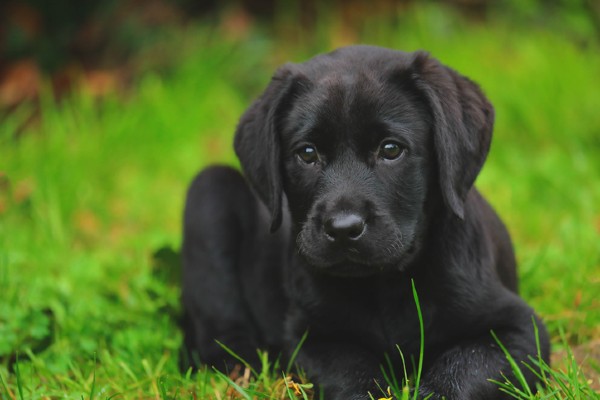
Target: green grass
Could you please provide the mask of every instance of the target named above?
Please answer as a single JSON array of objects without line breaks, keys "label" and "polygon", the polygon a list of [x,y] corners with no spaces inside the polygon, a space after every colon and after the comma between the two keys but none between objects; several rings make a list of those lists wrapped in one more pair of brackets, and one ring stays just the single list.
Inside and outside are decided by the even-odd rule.
[{"label": "green grass", "polygon": [[[235,123],[251,99],[260,92],[276,66],[286,60],[301,61],[316,53],[347,43],[338,24],[320,23],[310,36],[287,22],[288,16],[281,17],[277,39],[257,29],[243,40],[223,39],[223,33],[199,26],[175,36],[164,57],[177,59],[167,74],[146,73],[139,77],[127,95],[96,100],[82,92],[56,105],[48,94],[42,99],[41,118],[17,139],[12,134],[30,114],[26,105],[0,124],[0,399],[87,398],[223,398],[236,384],[251,397],[254,393],[291,395],[279,370],[251,377],[224,378],[208,370],[193,376],[177,372],[177,351],[182,337],[176,326],[179,293],[176,254],[180,244],[180,219],[186,186],[198,169],[215,162],[237,164],[231,146]],[[523,297],[538,311],[548,325],[556,350],[596,343],[600,340],[600,158],[600,92],[597,86],[600,69],[600,46],[594,41],[579,46],[557,31],[514,25],[502,17],[483,23],[468,23],[438,8],[418,8],[402,15],[396,27],[384,18],[368,20],[356,31],[356,41],[410,50],[422,48],[480,83],[496,107],[497,120],[492,152],[477,184],[508,224],[517,250]],[[568,387],[582,387],[590,378],[597,389],[600,375],[587,361],[577,363],[568,352],[565,361],[546,371]],[[556,399],[571,398],[558,382]],[[592,372],[588,378],[580,376],[580,365]]]}]

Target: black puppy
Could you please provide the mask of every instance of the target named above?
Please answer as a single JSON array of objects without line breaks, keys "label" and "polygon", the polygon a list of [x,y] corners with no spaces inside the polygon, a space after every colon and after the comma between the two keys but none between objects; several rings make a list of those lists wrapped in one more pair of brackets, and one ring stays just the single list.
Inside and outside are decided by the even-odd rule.
[{"label": "black puppy", "polygon": [[[250,362],[257,362],[256,348],[288,354],[309,331],[296,361],[323,388],[326,399],[368,399],[368,392],[379,394],[376,383],[386,388],[380,367],[388,354],[398,374],[402,371],[397,345],[407,360],[419,358],[420,330],[411,284],[414,280],[424,321],[424,371],[419,394],[452,399],[502,399],[503,393],[488,379],[503,380],[502,374],[512,377],[508,361],[491,335],[492,330],[519,363],[537,354],[533,321],[539,329],[542,356],[547,362],[550,348],[544,326],[517,293],[515,261],[510,238],[502,222],[472,185],[489,151],[495,111],[476,84],[422,52],[408,53],[367,46],[353,46],[318,56],[302,64],[286,64],[277,71],[263,95],[254,102],[240,120],[234,144],[246,177],[227,167],[212,167],[199,174],[190,187],[186,204],[183,251],[184,367],[205,363],[226,370],[236,361],[215,341],[219,341]],[[535,375],[523,368],[529,386],[535,382]]]}]

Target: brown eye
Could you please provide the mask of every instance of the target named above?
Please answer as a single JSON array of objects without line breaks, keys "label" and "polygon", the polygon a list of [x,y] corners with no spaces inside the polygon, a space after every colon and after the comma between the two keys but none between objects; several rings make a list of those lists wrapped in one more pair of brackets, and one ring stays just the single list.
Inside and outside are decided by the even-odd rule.
[{"label": "brown eye", "polygon": [[379,151],[379,156],[384,159],[389,160],[394,160],[400,157],[404,152],[404,148],[398,144],[393,142],[385,142],[381,144]]},{"label": "brown eye", "polygon": [[316,163],[319,159],[317,151],[315,147],[313,146],[308,145],[301,148],[301,149],[296,152],[297,156],[304,162],[308,164]]}]

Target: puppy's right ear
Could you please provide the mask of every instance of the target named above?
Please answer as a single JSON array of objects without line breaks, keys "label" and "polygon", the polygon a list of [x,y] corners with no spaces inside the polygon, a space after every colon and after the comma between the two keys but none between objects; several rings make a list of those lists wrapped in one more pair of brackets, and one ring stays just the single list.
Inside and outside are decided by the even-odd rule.
[{"label": "puppy's right ear", "polygon": [[241,118],[235,134],[234,147],[247,180],[271,213],[271,232],[276,231],[281,224],[282,216],[282,184],[279,129],[281,117],[291,103],[299,78],[299,74],[295,72],[293,64],[286,64],[276,71],[269,85],[263,93],[247,110]]},{"label": "puppy's right ear", "polygon": [[444,66],[424,52],[416,52],[411,67],[414,81],[429,102],[434,121],[434,145],[438,166],[440,186],[445,203],[458,218],[464,218],[464,207],[467,196],[484,163],[490,147],[494,120],[494,109],[477,84],[453,70]]}]

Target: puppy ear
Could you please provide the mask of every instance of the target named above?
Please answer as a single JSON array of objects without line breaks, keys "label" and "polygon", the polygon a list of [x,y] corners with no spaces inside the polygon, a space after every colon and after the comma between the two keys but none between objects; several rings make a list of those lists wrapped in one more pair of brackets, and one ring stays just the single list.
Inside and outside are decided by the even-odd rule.
[{"label": "puppy ear", "polygon": [[248,108],[241,118],[237,127],[234,140],[234,148],[246,177],[250,184],[271,213],[271,232],[277,231],[282,222],[282,187],[279,128],[278,124],[279,118],[291,100],[295,79],[292,65],[285,65],[277,70],[268,86],[261,96]]},{"label": "puppy ear", "polygon": [[438,176],[444,202],[460,219],[464,218],[464,205],[467,195],[482,167],[490,148],[494,118],[494,109],[477,84],[453,70],[444,66],[424,52],[417,52],[411,66],[414,81],[429,103],[433,115],[434,133],[434,145],[439,171]]}]

